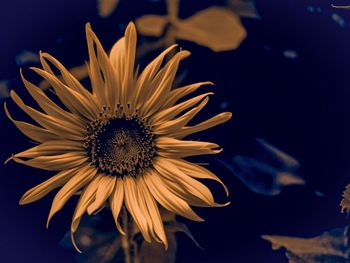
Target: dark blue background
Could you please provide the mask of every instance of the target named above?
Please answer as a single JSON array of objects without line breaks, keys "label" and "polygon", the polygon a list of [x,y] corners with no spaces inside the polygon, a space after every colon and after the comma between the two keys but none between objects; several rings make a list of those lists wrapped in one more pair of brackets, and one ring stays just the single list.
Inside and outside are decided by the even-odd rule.
[{"label": "dark blue background", "polygon": [[[287,262],[282,251],[272,251],[269,243],[259,237],[263,234],[275,234],[299,236],[313,236],[331,228],[345,226],[348,222],[340,212],[339,205],[343,189],[350,180],[349,172],[350,134],[350,82],[348,77],[350,70],[350,29],[348,25],[341,27],[330,17],[335,12],[350,21],[350,10],[334,10],[328,1],[287,1],[257,0],[257,8],[262,20],[241,19],[249,35],[240,47],[232,52],[214,53],[208,49],[188,42],[181,42],[182,47],[191,51],[192,55],[185,64],[189,71],[186,82],[210,80],[216,83],[215,92],[205,113],[208,117],[220,111],[221,102],[229,103],[227,110],[234,112],[234,118],[230,123],[199,134],[198,138],[209,138],[223,146],[225,155],[234,155],[243,152],[252,137],[261,137],[297,158],[301,164],[300,174],[307,180],[307,187],[290,187],[277,197],[268,197],[252,193],[236,178],[221,166],[212,161],[211,167],[230,187],[232,205],[224,208],[198,209],[198,213],[207,220],[203,223],[187,223],[197,240],[206,250],[201,251],[186,237],[179,235],[178,262]],[[104,19],[98,17],[95,0],[37,1],[12,0],[0,3],[0,79],[10,79],[12,87],[21,94],[26,94],[19,78],[19,70],[14,57],[24,49],[49,52],[69,67],[82,64],[87,58],[84,25],[89,21],[107,49],[123,34],[123,25],[145,13],[165,13],[165,3],[161,1],[121,1],[117,10],[111,17]],[[53,219],[49,230],[44,229],[53,194],[36,203],[22,207],[17,204],[21,196],[27,189],[43,181],[50,174],[13,163],[0,167],[0,262],[38,262],[74,262],[73,252],[60,247],[58,243],[69,227],[76,200],[71,200],[63,210]],[[5,116],[1,107],[0,154],[1,162],[13,153],[23,150],[31,146],[27,138],[18,131]],[[187,1],[182,1],[180,15],[184,17],[213,4],[223,4],[223,1]],[[283,56],[285,49],[292,49],[298,52],[298,59],[289,59]],[[24,119],[24,114],[16,111],[13,103],[9,104],[17,119]],[[224,200],[223,194],[217,186],[212,186],[219,199]],[[320,7],[321,12],[308,12],[308,6]],[[314,194],[314,189],[322,192],[326,195],[320,198]]]}]

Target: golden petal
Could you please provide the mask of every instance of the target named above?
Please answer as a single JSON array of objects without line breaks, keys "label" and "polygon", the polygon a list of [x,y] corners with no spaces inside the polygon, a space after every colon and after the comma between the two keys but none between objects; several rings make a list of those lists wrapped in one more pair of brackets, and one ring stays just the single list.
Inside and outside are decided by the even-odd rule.
[{"label": "golden petal", "polygon": [[163,109],[173,106],[178,100],[194,92],[200,87],[204,85],[215,85],[211,82],[207,81],[208,82],[201,82],[192,84],[182,87],[177,88],[171,91],[168,97],[165,102],[162,106]]},{"label": "golden petal", "polygon": [[14,120],[10,114],[7,108],[6,101],[4,105],[5,112],[7,116],[21,132],[31,139],[37,142],[44,142],[48,140],[52,140],[60,138],[56,135],[56,134],[48,130],[25,122]]},{"label": "golden petal", "polygon": [[49,214],[46,227],[47,226],[48,227],[51,219],[65,204],[76,192],[86,185],[93,179],[96,174],[96,170],[88,165],[83,168],[79,170],[77,174],[68,181],[56,195],[53,201]]},{"label": "golden petal", "polygon": [[51,74],[46,71],[39,68],[31,67],[32,70],[42,77],[48,81],[55,91],[57,95],[63,103],[71,112],[88,120],[94,120],[98,115],[97,110],[90,106],[89,101],[82,95],[78,92],[62,83],[57,77]]},{"label": "golden petal", "polygon": [[102,176],[102,178],[100,182],[99,183],[96,193],[96,197],[93,203],[90,204],[87,209],[88,214],[91,215],[101,207],[104,205],[105,201],[109,198],[111,194],[114,189],[116,178],[115,176]]},{"label": "golden petal", "polygon": [[88,100],[89,104],[88,104],[95,113],[96,114],[98,114],[100,110],[100,105],[97,104],[96,101],[91,93],[84,87],[82,85],[61,63],[56,59],[49,54],[40,52],[40,56],[42,60],[46,59],[48,60],[54,65],[58,68],[66,85],[74,90],[80,94],[83,95],[86,100]]},{"label": "golden petal", "polygon": [[46,156],[40,156],[26,161],[21,159],[14,156],[13,159],[15,161],[22,164],[41,169],[53,171],[57,171],[74,168],[79,166],[86,162],[87,162],[88,158],[85,152],[75,152],[71,153],[66,153],[58,155]]},{"label": "golden petal", "polygon": [[92,88],[93,93],[100,105],[107,105],[105,96],[105,92],[104,90],[105,84],[102,75],[97,57],[95,50],[95,41],[94,34],[91,29],[91,26],[88,22],[86,25],[86,35],[88,47],[89,59],[88,67],[89,69],[89,74],[91,82]]},{"label": "golden petal", "polygon": [[78,168],[72,168],[74,169],[65,170],[58,173],[54,176],[40,184],[32,188],[25,193],[22,197],[19,203],[21,205],[28,204],[36,201],[40,199],[46,195],[53,190],[63,185],[77,173]]},{"label": "golden petal", "polygon": [[15,154],[14,157],[21,158],[35,158],[40,156],[51,155],[56,155],[65,153],[70,152],[77,152],[75,151],[81,152],[84,150],[81,142],[75,141],[63,140],[60,139],[56,140],[52,140],[46,141],[39,145],[31,148],[19,153]]},{"label": "golden petal", "polygon": [[225,190],[227,197],[229,193],[228,189],[222,181],[214,174],[207,169],[199,165],[192,163],[189,162],[182,159],[170,159],[169,161],[171,162],[181,170],[188,175],[195,178],[202,179],[209,179],[214,180],[222,185]]},{"label": "golden petal", "polygon": [[178,46],[176,45],[172,45],[165,50],[156,58],[150,63],[148,64],[142,72],[137,80],[136,84],[135,99],[135,103],[138,107],[144,103],[149,97],[151,95],[154,88],[154,85],[152,85],[152,82],[157,74],[164,59],[170,52],[174,50],[174,48]]},{"label": "golden petal", "polygon": [[125,235],[125,233],[123,229],[118,220],[120,211],[122,207],[123,203],[124,190],[123,181],[121,178],[118,178],[115,184],[115,186],[113,192],[110,197],[110,206],[117,228],[121,233]]},{"label": "golden petal", "polygon": [[167,158],[157,158],[154,162],[154,166],[160,175],[167,179],[175,182],[179,184],[183,185],[186,190],[193,195],[204,201],[209,205],[215,205],[214,199],[212,194],[208,188],[203,184],[187,175],[170,162]]},{"label": "golden petal", "polygon": [[77,229],[81,218],[86,211],[88,206],[94,201],[96,194],[97,189],[101,180],[102,176],[98,175],[97,175],[83,190],[77,205],[72,219],[71,228],[71,232],[76,232]]},{"label": "golden petal", "polygon": [[136,186],[135,180],[132,178],[127,176],[123,178],[124,186],[124,192],[125,204],[136,224],[142,233],[144,237],[147,242],[151,242],[151,238],[150,235],[147,221],[141,211],[140,205],[138,199],[138,190]]},{"label": "golden petal", "polygon": [[180,51],[162,68],[155,77],[153,85],[153,89],[150,93],[150,99],[149,97],[140,110],[145,116],[149,116],[155,113],[160,107],[164,101],[171,89],[178,67],[181,60],[189,56],[191,52],[185,51]]},{"label": "golden petal", "polygon": [[77,129],[77,127],[68,122],[55,118],[52,116],[44,114],[24,104],[21,98],[13,91],[11,91],[11,97],[18,106],[28,115],[39,124],[43,127],[64,138],[75,140],[82,140],[82,134],[84,130],[82,129]]},{"label": "golden petal", "polygon": [[116,75],[112,65],[108,56],[102,46],[102,45],[95,34],[92,30],[90,25],[88,24],[86,28],[87,34],[92,41],[92,45],[95,44],[97,53],[97,62],[99,66],[99,70],[102,71],[102,77],[104,81],[104,85],[99,87],[95,87],[94,91],[98,89],[103,89],[104,93],[99,93],[98,97],[99,96],[104,96],[103,102],[106,104],[100,104],[103,105],[110,106],[112,111],[114,111],[116,104],[120,102],[121,96],[121,89],[122,89],[120,81],[119,76]]},{"label": "golden petal", "polygon": [[187,135],[199,132],[203,130],[205,130],[223,123],[227,121],[232,118],[232,113],[230,112],[225,112],[218,114],[211,118],[196,125],[192,126],[187,126],[180,129],[180,130],[173,133],[172,136],[176,138],[180,139],[187,136]]},{"label": "golden petal", "polygon": [[36,86],[30,82],[25,79],[22,73],[22,70],[20,70],[21,77],[23,82],[25,86],[28,91],[38,104],[47,114],[52,116],[58,119],[69,122],[73,125],[76,125],[78,130],[85,126],[83,121],[77,116],[73,114],[70,112],[64,110],[53,102],[53,101],[46,96],[42,89]]},{"label": "golden petal", "polygon": [[152,171],[152,172],[145,174],[142,178],[147,186],[150,192],[160,205],[161,205],[166,209],[172,212],[192,220],[195,221],[205,221],[197,215],[190,207],[187,203],[176,195],[169,191],[160,178],[160,175],[156,171]]},{"label": "golden petal", "polygon": [[147,205],[147,207],[148,211],[151,216],[151,222],[153,226],[155,233],[160,240],[165,246],[166,250],[168,246],[167,238],[165,234],[164,228],[161,216],[156,202],[153,197],[150,193],[146,185],[142,179],[138,179],[140,180],[137,180],[138,187],[142,193],[143,195],[144,201]]},{"label": "golden petal", "polygon": [[194,106],[204,98],[207,98],[208,95],[212,95],[214,93],[210,92],[208,93],[202,94],[178,104],[166,109],[160,111],[153,116],[152,115],[151,122],[152,120],[152,125],[156,125],[165,121],[171,120],[172,119],[182,112]]}]

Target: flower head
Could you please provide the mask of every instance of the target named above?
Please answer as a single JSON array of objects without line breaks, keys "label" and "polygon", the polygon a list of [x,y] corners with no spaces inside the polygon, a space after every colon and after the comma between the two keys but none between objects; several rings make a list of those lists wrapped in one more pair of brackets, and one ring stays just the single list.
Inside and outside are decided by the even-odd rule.
[{"label": "flower head", "polygon": [[[11,90],[11,96],[15,103],[37,123],[36,125],[12,119],[5,103],[6,114],[22,132],[39,144],[10,158],[19,163],[38,168],[58,172],[48,180],[26,192],[19,204],[28,204],[41,198],[54,189],[61,187],[53,201],[47,223],[65,204],[73,195],[79,193],[80,197],[73,216],[71,227],[72,236],[77,229],[83,213],[94,214],[106,205],[110,207],[118,229],[123,233],[119,220],[120,211],[124,205],[147,241],[155,240],[168,245],[158,205],[174,213],[196,221],[202,220],[189,206],[218,206],[208,188],[196,179],[213,179],[225,186],[213,173],[201,166],[184,160],[184,157],[206,154],[214,154],[222,151],[217,144],[207,142],[183,140],[185,136],[210,128],[231,119],[231,113],[222,113],[193,126],[188,126],[189,121],[208,103],[209,92],[178,103],[176,102],[208,82],[197,83],[172,90],[172,84],[180,61],[190,54],[186,51],[179,51],[161,68],[165,56],[175,49],[175,45],[168,48],[154,60],[139,74],[135,72],[136,32],[134,24],[130,23],[126,29],[125,36],[116,42],[108,56],[88,23],[86,29],[89,58],[88,66],[92,92],[82,86],[59,61],[44,52],[39,55],[43,69],[31,68],[50,83],[56,96],[63,103],[64,107],[59,106],[39,88],[21,76],[28,91],[43,111],[37,110],[25,104],[15,92]],[[51,67],[58,69],[62,77],[57,77]]]}]

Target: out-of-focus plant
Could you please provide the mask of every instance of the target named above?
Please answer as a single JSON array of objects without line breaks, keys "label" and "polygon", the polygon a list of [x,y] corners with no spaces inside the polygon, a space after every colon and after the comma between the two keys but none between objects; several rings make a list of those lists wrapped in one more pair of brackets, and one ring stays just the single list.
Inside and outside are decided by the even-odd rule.
[{"label": "out-of-focus plant", "polygon": [[232,50],[237,48],[246,37],[246,32],[242,24],[241,24],[239,16],[231,11],[227,8],[219,7],[210,7],[200,11],[185,19],[178,18],[179,4],[179,0],[167,0],[167,15],[157,15],[153,14],[149,15],[144,15],[136,20],[136,25],[140,33],[147,36],[159,37],[164,34],[164,37],[159,40],[167,46],[176,42],[177,39],[191,41],[209,48],[216,52]]},{"label": "out-of-focus plant", "polygon": [[7,80],[0,80],[0,100],[8,98],[10,95],[9,81]]},{"label": "out-of-focus plant", "polygon": [[97,5],[98,13],[100,17],[104,17],[105,18],[109,16],[114,12],[117,7],[119,3],[119,0],[97,0]]},{"label": "out-of-focus plant", "polygon": [[[149,243],[142,240],[139,229],[133,227],[129,229],[128,242],[125,241],[120,233],[112,230],[104,230],[105,226],[103,219],[100,215],[91,216],[82,218],[81,225],[76,234],[76,244],[85,252],[80,254],[76,254],[76,259],[78,263],[95,263],[124,262],[125,255],[128,255],[128,251],[132,251],[137,254],[134,258],[140,261],[138,263],[171,263],[176,261],[177,243],[175,234],[181,232],[185,234],[192,239],[195,244],[200,247],[185,224],[177,222],[174,214],[170,213],[163,209],[159,209],[164,223],[165,230],[168,240],[168,248],[166,251],[163,246],[155,242]],[[69,232],[67,232],[62,240],[60,244],[65,248],[75,250],[71,241]],[[122,213],[127,212],[123,210]]]},{"label": "out-of-focus plant", "polygon": [[342,263],[349,262],[349,253],[350,253],[348,233],[348,227],[340,228],[334,229],[328,232],[325,232],[319,236],[311,238],[303,238],[283,236],[277,236],[263,235],[262,238],[272,243],[272,247],[275,251],[281,248],[286,248],[286,255],[289,260],[289,263],[338,263]]},{"label": "out-of-focus plant", "polygon": [[229,170],[238,178],[252,191],[259,194],[270,195],[279,195],[283,187],[291,185],[304,185],[305,181],[295,173],[299,167],[299,163],[296,159],[275,147],[264,140],[260,139],[255,139],[254,148],[250,156],[238,155],[233,157],[223,158],[218,158],[216,159]]},{"label": "out-of-focus plant", "polygon": [[[179,6],[179,0],[167,0],[167,15],[157,15],[151,14],[141,16],[135,21],[140,34],[147,36],[157,37],[157,40],[153,42],[146,42],[138,48],[137,58],[140,59],[145,55],[154,50],[166,47],[176,43],[178,39],[188,40],[207,47],[216,52],[232,50],[238,48],[247,35],[246,31],[241,22],[239,17],[245,17],[258,19],[260,18],[255,7],[255,2],[252,0],[227,0],[226,7],[211,7],[200,11],[188,18],[182,19],[178,18]],[[119,2],[118,0],[98,0],[98,12],[101,17],[107,17],[113,13]],[[85,79],[88,75],[88,70],[85,64],[72,68],[69,71],[79,80]],[[45,89],[49,87],[49,83],[44,80],[39,85],[40,88]]]}]

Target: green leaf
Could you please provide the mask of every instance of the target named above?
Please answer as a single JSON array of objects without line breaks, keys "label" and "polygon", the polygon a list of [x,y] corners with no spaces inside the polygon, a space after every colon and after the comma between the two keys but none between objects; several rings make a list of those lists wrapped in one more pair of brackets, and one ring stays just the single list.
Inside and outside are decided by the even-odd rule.
[{"label": "green leaf", "polygon": [[283,236],[276,236],[264,235],[262,238],[272,243],[272,247],[275,251],[281,248],[286,248],[286,255],[289,260],[289,263],[332,263],[336,262],[341,263],[350,262],[349,257],[350,249],[348,245],[348,227],[340,228],[334,229],[328,232],[325,232],[319,236],[311,238],[302,238]]}]

